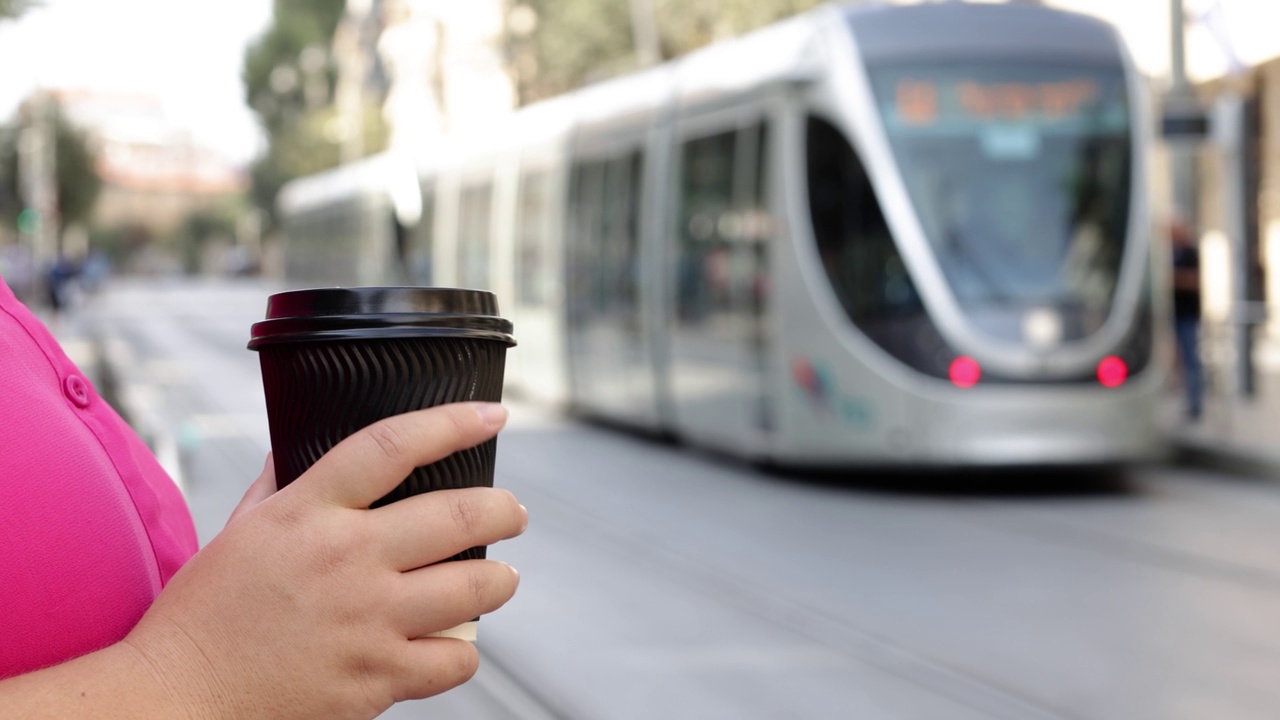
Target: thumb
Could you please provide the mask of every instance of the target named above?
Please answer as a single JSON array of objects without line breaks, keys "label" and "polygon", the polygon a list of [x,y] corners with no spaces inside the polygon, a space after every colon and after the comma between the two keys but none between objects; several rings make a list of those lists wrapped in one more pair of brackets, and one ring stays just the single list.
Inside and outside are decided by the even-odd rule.
[{"label": "thumb", "polygon": [[240,516],[276,492],[276,481],[272,454],[268,453],[262,472],[250,486],[228,520],[228,525]]}]

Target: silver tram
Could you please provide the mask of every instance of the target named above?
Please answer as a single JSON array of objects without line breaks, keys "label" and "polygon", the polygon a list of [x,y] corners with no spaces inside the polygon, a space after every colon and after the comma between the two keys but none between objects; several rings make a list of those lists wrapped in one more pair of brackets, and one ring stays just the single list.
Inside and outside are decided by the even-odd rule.
[{"label": "silver tram", "polygon": [[[797,466],[888,465],[986,466],[1119,463],[1149,457],[1157,450],[1156,406],[1163,378],[1162,274],[1154,269],[1145,173],[1149,121],[1144,86],[1115,30],[1098,20],[1037,6],[937,4],[860,9],[830,5],[653,69],[528,107],[488,127],[457,137],[412,172],[389,156],[298,181],[284,193],[289,279],[296,284],[425,283],[497,291],[521,343],[509,359],[508,388],[521,394],[754,460]],[[338,207],[367,215],[365,220],[333,218]]]}]

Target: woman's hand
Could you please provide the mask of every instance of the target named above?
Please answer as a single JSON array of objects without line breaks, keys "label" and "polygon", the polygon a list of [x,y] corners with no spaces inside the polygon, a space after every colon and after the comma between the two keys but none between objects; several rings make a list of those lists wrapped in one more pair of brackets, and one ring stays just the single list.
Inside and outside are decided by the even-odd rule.
[{"label": "woman's hand", "polygon": [[485,559],[432,564],[471,547],[490,544],[522,533],[528,514],[508,491],[484,488],[436,491],[371,510],[366,508],[401,482],[415,468],[491,438],[505,423],[506,411],[497,405],[470,403],[435,408],[382,420],[343,441],[288,487],[267,497],[275,484],[270,461],[224,530],[177,574],[124,642],[186,718],[373,718],[397,701],[434,695],[468,680],[475,672],[479,658],[472,643],[447,638],[415,638],[452,627],[502,606],[515,592],[518,574],[505,564]]}]

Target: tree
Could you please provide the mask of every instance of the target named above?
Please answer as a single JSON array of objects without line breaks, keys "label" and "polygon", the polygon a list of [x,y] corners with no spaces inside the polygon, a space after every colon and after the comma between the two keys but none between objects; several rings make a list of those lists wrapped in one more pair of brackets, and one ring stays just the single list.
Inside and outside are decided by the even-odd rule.
[{"label": "tree", "polygon": [[[340,162],[339,137],[333,130],[338,125],[332,101],[336,75],[328,56],[333,36],[345,9],[345,0],[275,0],[273,22],[267,30],[246,52],[242,72],[246,101],[258,116],[268,140],[266,151],[254,164],[251,170],[253,201],[266,215],[269,224],[274,223],[276,198],[281,187],[290,180],[335,166]],[[380,114],[374,110],[364,114],[365,146],[371,153],[386,147],[387,130]]]},{"label": "tree", "polygon": [[0,20],[8,18],[16,18],[37,4],[34,0],[0,0]]},{"label": "tree", "polygon": [[675,54],[683,54],[713,42],[742,34],[792,16],[823,3],[822,0],[655,0],[664,47],[673,50]]},{"label": "tree", "polygon": [[64,227],[73,224],[84,224],[89,221],[102,187],[102,181],[96,170],[96,158],[84,133],[65,118],[61,112],[54,112],[58,209],[60,219]]},{"label": "tree", "polygon": [[244,205],[246,199],[241,196],[229,196],[213,206],[191,213],[174,233],[172,240],[185,271],[189,274],[195,274],[211,268],[202,268],[202,262],[206,248],[212,243],[221,242],[230,247],[238,233],[237,225],[248,209]]},{"label": "tree", "polygon": [[[535,21],[522,20],[523,27],[508,32],[508,50],[516,77],[522,105],[563,93],[587,83],[632,71],[639,66],[633,40],[630,0],[524,0],[512,16],[528,16],[530,12]],[[663,60],[677,57],[710,43],[745,33],[818,5],[823,0],[652,0]],[[529,25],[536,25],[536,31],[526,31]]]},{"label": "tree", "polygon": [[537,24],[524,34],[508,34],[508,51],[514,66],[519,101],[523,104],[565,93],[586,83],[631,71],[637,66],[633,45],[630,13],[626,0],[526,0],[524,6]]},{"label": "tree", "polygon": [[[88,223],[102,186],[102,181],[96,170],[96,158],[84,133],[55,108],[51,116],[55,141],[57,208],[62,226]],[[20,112],[17,122],[11,126],[0,129],[0,217],[7,227],[14,227],[18,214],[26,205],[21,193],[20,164],[18,147],[23,131],[31,122],[30,113]]]},{"label": "tree", "polygon": [[257,113],[269,137],[285,132],[309,109],[306,84],[301,81],[305,73],[323,72],[323,103],[327,103],[332,93],[333,73],[326,61],[319,67],[302,68],[304,52],[326,52],[345,7],[345,0],[275,0],[272,25],[246,51],[242,73],[247,104]]}]

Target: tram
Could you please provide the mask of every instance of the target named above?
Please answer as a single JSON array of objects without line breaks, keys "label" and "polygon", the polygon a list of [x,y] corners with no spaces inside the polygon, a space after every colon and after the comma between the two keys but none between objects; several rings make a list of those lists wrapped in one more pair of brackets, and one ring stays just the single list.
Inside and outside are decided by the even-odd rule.
[{"label": "tram", "polygon": [[488,128],[450,138],[447,149],[412,167],[387,156],[294,182],[282,195],[288,276],[294,284],[430,284],[495,290],[521,344],[509,356],[508,389],[601,420],[642,428],[744,458],[793,466],[975,466],[1112,464],[1148,458],[1158,451],[1157,402],[1163,380],[1164,284],[1152,233],[1144,173],[1150,122],[1143,83],[1114,28],[1092,18],[1035,6],[937,3],[867,8],[829,5],[652,69],[527,107]]}]

